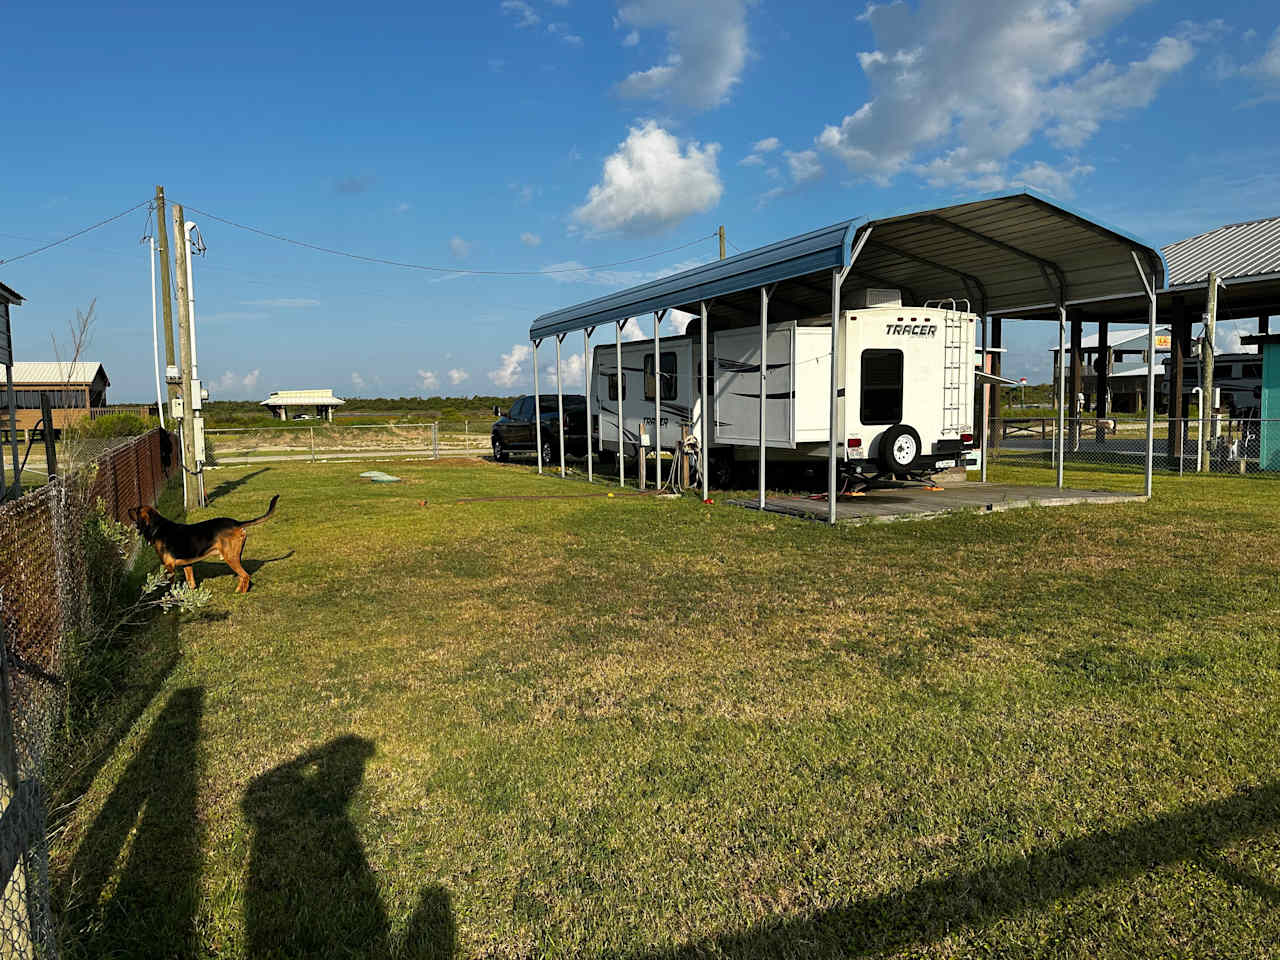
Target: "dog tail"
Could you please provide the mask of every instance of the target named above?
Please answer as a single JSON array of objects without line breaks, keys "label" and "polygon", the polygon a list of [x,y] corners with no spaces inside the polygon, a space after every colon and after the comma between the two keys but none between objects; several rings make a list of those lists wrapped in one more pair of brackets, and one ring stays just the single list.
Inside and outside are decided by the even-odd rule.
[{"label": "dog tail", "polygon": [[270,518],[274,512],[279,496],[278,494],[271,498],[267,511],[262,515],[252,520],[246,521],[239,525],[243,527],[246,527],[258,524],[263,522]]}]

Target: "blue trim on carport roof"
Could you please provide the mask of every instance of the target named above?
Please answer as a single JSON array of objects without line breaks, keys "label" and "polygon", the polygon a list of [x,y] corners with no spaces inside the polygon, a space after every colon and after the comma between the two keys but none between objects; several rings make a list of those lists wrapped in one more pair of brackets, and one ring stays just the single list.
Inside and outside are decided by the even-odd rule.
[{"label": "blue trim on carport roof", "polygon": [[530,327],[530,339],[535,340],[592,326],[598,326],[650,313],[679,304],[689,304],[763,286],[829,269],[840,269],[848,265],[856,221],[849,220],[720,260],[613,294],[539,316]]}]

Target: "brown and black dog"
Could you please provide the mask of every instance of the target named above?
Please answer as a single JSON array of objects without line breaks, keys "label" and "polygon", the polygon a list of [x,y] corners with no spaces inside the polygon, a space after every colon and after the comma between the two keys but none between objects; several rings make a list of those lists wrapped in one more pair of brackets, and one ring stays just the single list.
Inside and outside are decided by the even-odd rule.
[{"label": "brown and black dog", "polygon": [[245,522],[229,518],[215,518],[192,524],[182,524],[167,519],[152,507],[131,508],[129,514],[141,536],[154,547],[164,566],[171,575],[179,568],[183,568],[189,588],[195,586],[193,564],[216,555],[225,561],[238,576],[237,592],[248,592],[252,581],[240,562],[247,535],[246,528],[265,521],[273,514],[279,495],[271,497],[268,510],[260,517]]}]

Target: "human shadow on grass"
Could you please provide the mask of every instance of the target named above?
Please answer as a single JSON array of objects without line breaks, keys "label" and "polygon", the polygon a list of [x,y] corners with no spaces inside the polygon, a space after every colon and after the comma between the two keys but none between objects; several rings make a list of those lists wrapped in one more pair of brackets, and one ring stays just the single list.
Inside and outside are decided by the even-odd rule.
[{"label": "human shadow on grass", "polygon": [[1227,843],[1275,828],[1280,822],[1280,781],[1261,786],[1244,789],[1221,801],[1197,805],[1139,821],[1127,827],[1093,834],[990,866],[924,882],[904,891],[893,891],[804,917],[768,922],[747,931],[725,935],[663,951],[633,955],[632,960],[672,960],[710,956],[745,957],[858,957],[921,949],[944,938],[1123,881],[1174,863],[1195,862],[1215,872],[1222,880],[1256,895],[1261,915],[1280,905],[1280,889],[1275,882],[1232,864],[1215,851]]},{"label": "human shadow on grass", "polygon": [[149,732],[90,827],[81,840],[60,886],[64,950],[67,956],[190,956],[196,952],[195,919],[199,898],[201,831],[196,809],[200,767],[198,746],[204,699],[203,688],[191,687],[176,690],[153,722]]},{"label": "human shadow on grass", "polygon": [[243,809],[253,829],[245,912],[248,949],[253,957],[358,957],[420,960],[452,958],[455,948],[455,930],[449,894],[442,886],[424,888],[403,936],[393,937],[377,883],[348,810],[375,747],[371,741],[354,735],[339,737],[252,780],[244,795]]},{"label": "human shadow on grass", "polygon": [[206,498],[208,502],[213,502],[231,493],[251,480],[265,473],[270,471],[271,467],[264,467],[239,477],[225,480],[209,492]]}]

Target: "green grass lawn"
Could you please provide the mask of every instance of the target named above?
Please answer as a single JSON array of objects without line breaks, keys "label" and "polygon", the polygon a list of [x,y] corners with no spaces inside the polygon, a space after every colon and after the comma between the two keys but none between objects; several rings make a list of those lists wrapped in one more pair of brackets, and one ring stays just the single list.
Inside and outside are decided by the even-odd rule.
[{"label": "green grass lawn", "polygon": [[1152,503],[1043,509],[839,529],[725,506],[627,496],[458,503],[460,497],[592,493],[584,483],[535,476],[529,466],[446,461],[395,465],[403,484],[364,484],[358,463],[229,468],[209,474],[214,501],[201,515],[255,516],[280,492],[277,516],[251,532],[246,554],[255,589],[240,597],[225,565],[199,568],[216,597],[205,618],[179,627],[176,656],[142,657],[125,695],[146,704],[61,820],[52,863],[68,956],[579,957],[1270,957],[1280,938],[1280,485],[1245,478],[1159,478]]}]

